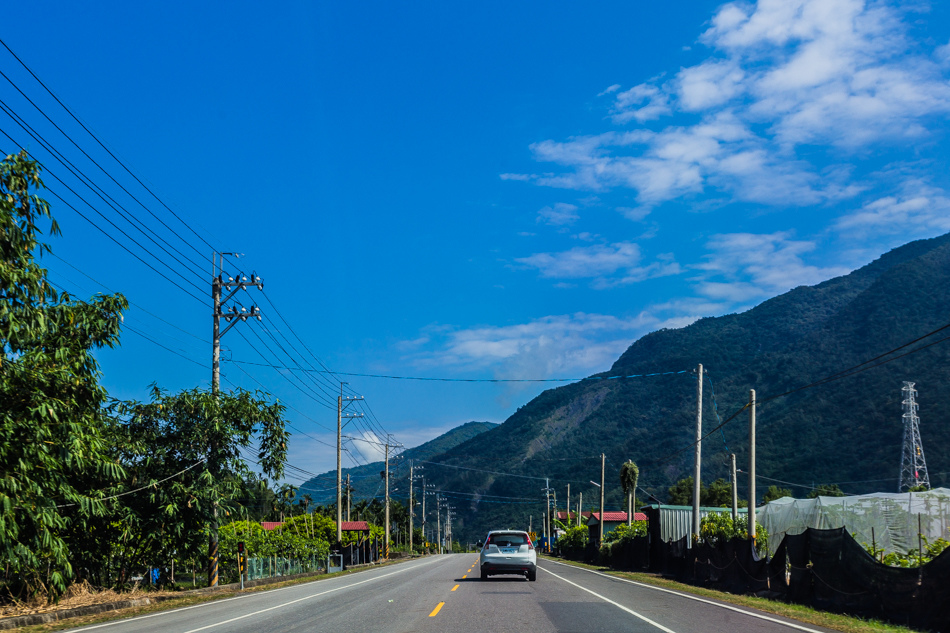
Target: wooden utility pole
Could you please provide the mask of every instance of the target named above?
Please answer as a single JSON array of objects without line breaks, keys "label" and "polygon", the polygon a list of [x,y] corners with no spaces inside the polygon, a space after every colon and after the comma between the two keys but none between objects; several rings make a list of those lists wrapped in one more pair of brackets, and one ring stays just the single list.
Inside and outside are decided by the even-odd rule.
[{"label": "wooden utility pole", "polygon": [[598,547],[603,544],[604,518],[604,496],[605,474],[605,454],[602,453],[600,497],[600,510],[599,533],[599,538]]},{"label": "wooden utility pole", "polygon": [[756,436],[756,398],[755,389],[750,390],[749,415],[749,486],[748,529],[750,539],[754,544],[756,537]]},{"label": "wooden utility pole", "polygon": [[699,537],[700,529],[700,503],[701,481],[701,450],[702,428],[702,401],[703,379],[703,365],[699,364],[697,370],[697,394],[695,448],[694,449],[695,460],[694,467],[694,481],[692,523],[692,535],[691,542]]}]

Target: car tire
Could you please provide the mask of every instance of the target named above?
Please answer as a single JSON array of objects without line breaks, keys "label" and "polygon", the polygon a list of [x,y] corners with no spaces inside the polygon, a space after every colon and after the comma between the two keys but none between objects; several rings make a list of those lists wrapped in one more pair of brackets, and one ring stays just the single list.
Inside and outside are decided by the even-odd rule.
[{"label": "car tire", "polygon": [[481,570],[480,575],[480,579],[483,581],[487,581],[489,576],[485,570]]},{"label": "car tire", "polygon": [[537,573],[536,570],[532,570],[528,572],[527,577],[528,581],[536,581],[537,577]]}]

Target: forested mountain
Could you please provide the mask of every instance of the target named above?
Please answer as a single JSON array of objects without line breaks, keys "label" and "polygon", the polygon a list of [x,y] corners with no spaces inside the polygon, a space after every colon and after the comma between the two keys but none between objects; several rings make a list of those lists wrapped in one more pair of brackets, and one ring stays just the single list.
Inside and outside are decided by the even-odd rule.
[{"label": "forested mountain", "polygon": [[[392,481],[405,480],[408,475],[408,460],[429,460],[480,434],[499,426],[495,423],[473,421],[458,426],[430,441],[402,452],[400,457],[390,463]],[[342,474],[344,481],[349,474],[353,493],[353,500],[371,498],[383,494],[382,481],[379,473],[385,469],[384,462],[379,461],[352,468],[342,468]],[[308,494],[317,504],[336,503],[336,471],[334,470],[310,479],[300,486],[300,495]],[[404,495],[396,494],[392,496],[408,497],[408,492]]]},{"label": "forested mountain", "polygon": [[[586,510],[596,501],[601,452],[607,454],[607,509],[622,507],[618,470],[625,459],[634,459],[640,466],[640,486],[665,502],[667,486],[691,474],[696,402],[696,364],[703,363],[710,379],[704,385],[705,430],[716,426],[716,406],[723,419],[742,408],[754,388],[759,399],[757,452],[760,494],[771,483],[779,482],[803,497],[812,484],[836,482],[848,493],[897,490],[902,438],[901,382],[916,381],[922,439],[933,486],[950,485],[950,423],[950,340],[862,372],[802,390],[793,390],[833,375],[950,323],[950,234],[938,238],[912,242],[847,275],[810,287],[799,287],[743,313],[702,319],[684,328],[655,331],[634,342],[607,372],[577,383],[546,391],[517,411],[506,422],[430,459],[446,466],[427,465],[427,477],[441,487],[458,512],[455,535],[472,540],[491,527],[538,520],[543,510],[542,491],[548,476],[562,508],[568,482],[574,503],[582,491]],[[728,454],[735,451],[741,470],[747,458],[748,415],[744,412],[703,443],[703,482],[728,476]],[[895,356],[945,337],[949,330],[900,351]],[[745,476],[740,474],[739,494],[747,494]]]}]

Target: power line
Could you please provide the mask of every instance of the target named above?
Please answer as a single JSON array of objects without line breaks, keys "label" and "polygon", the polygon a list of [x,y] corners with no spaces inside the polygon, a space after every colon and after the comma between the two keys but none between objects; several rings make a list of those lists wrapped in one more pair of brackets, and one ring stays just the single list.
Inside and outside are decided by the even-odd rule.
[{"label": "power line", "polygon": [[84,130],[141,186],[181,223],[210,248],[217,251],[209,242],[200,235],[187,223],[183,220],[153,192],[120,160],[109,149],[47,86],[1,38],[0,42],[7,50],[23,67]]},{"label": "power line", "polygon": [[[125,496],[136,493],[149,488],[157,487],[158,485],[177,477],[191,469],[205,462],[207,458],[203,458],[197,462],[174,474],[159,481],[148,484],[133,490],[106,497],[99,499],[94,499],[94,501],[106,501]],[[69,507],[79,505],[79,504],[74,503],[57,505],[57,508]]]},{"label": "power line", "polygon": [[[419,377],[343,372],[332,372],[313,369],[300,369],[306,371],[320,373],[329,373],[333,375],[403,380],[451,382],[483,383],[554,382],[584,382],[601,380],[629,379],[682,374],[689,373],[685,370],[679,371],[628,375],[608,376],[592,376],[580,378],[541,378],[521,379],[499,378],[492,379],[484,378]],[[232,360],[230,362],[235,363],[269,367],[277,369],[293,369],[293,368],[281,365],[272,365],[239,360]]]},{"label": "power line", "polygon": [[[45,190],[55,197],[67,207],[72,210],[127,252],[164,279],[184,292],[202,303],[206,302],[167,276],[124,245],[55,192],[51,189],[45,187]],[[131,241],[161,262],[159,258],[143,247],[117,227],[100,212],[80,196],[48,169],[46,171],[98,214],[111,224]],[[23,147],[1,128],[0,132],[10,140],[16,147]],[[187,282],[197,287],[194,283],[182,277]],[[179,272],[173,271],[180,276]]]},{"label": "power line", "polygon": [[[188,261],[200,271],[202,266],[196,262],[169,243],[150,227],[136,217],[98,185],[84,172],[58,150],[30,125],[5,102],[0,98],[0,108],[6,113],[25,131],[39,143],[74,176],[124,219],[141,232],[169,255],[172,256],[166,249],[155,241],[156,238],[177,253],[179,257]],[[137,202],[167,229],[174,234],[170,227],[143,205],[107,172],[66,134],[1,71],[1,75],[9,82],[81,152],[107,175],[112,181]],[[149,236],[146,231],[152,234],[155,238]],[[195,273],[195,269],[188,272]]]},{"label": "power line", "polygon": [[[928,333],[870,359],[846,369],[807,384],[758,401],[757,405],[762,405],[792,394],[856,375],[918,352],[943,342],[950,340],[950,335],[891,358],[884,358],[892,354],[949,328],[950,322]],[[729,417],[699,439],[658,460],[650,460],[654,464],[662,464],[683,452],[690,449],[724,427],[749,408],[751,404],[747,403]]]}]

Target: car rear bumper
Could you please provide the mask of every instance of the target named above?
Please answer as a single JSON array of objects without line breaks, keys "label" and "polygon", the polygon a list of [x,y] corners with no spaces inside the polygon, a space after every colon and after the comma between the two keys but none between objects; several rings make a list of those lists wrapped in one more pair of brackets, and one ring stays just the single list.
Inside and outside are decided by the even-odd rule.
[{"label": "car rear bumper", "polygon": [[536,570],[536,564],[528,561],[520,562],[516,561],[496,562],[487,561],[482,563],[480,568],[482,572],[487,575],[506,574],[517,574],[522,575]]}]

